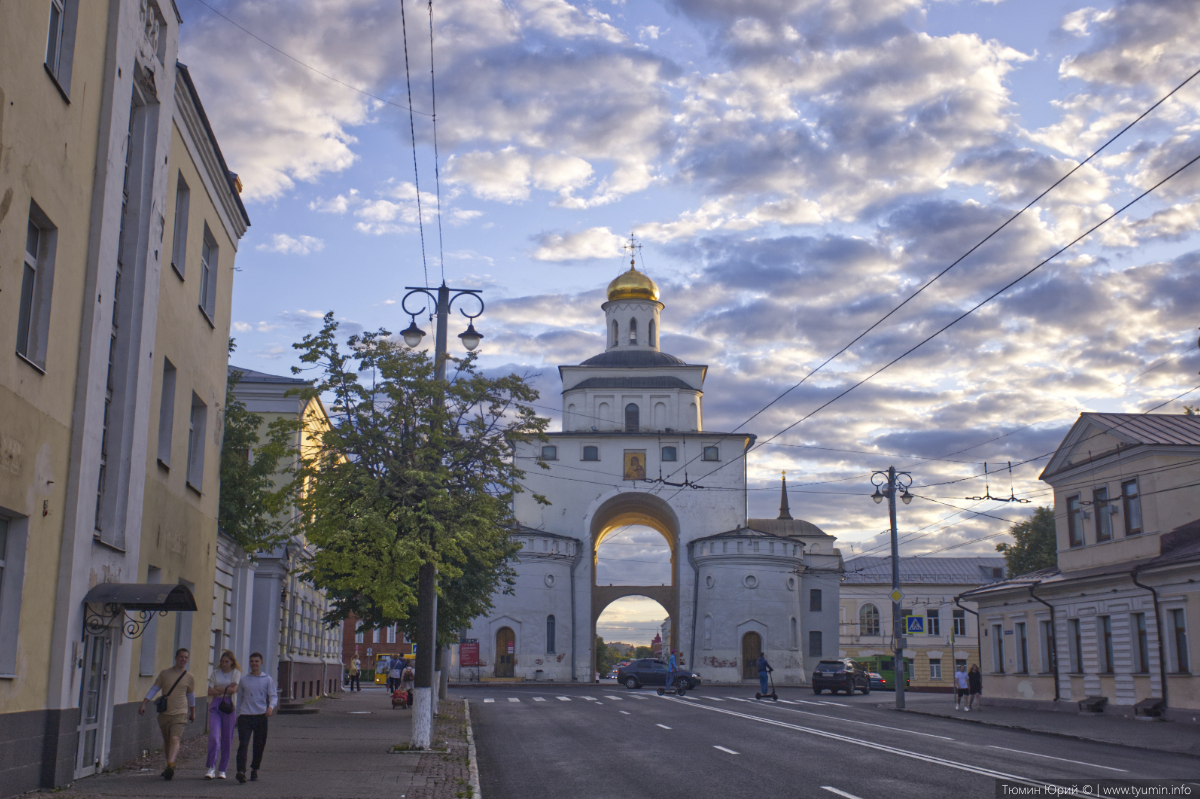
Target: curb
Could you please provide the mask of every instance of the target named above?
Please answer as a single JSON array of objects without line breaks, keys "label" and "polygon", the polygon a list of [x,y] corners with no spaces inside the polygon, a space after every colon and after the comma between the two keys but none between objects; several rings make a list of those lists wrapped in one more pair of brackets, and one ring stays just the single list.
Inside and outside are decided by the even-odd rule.
[{"label": "curb", "polygon": [[472,789],[472,799],[481,799],[482,795],[480,785],[477,760],[469,709],[469,701],[464,698],[464,708],[467,725],[467,735],[469,762],[469,784]]},{"label": "curb", "polygon": [[1143,746],[1086,736],[1043,729],[1020,725],[995,722],[974,718],[964,718],[905,708],[896,712],[908,713],[930,717],[946,719],[954,721],[1021,731],[1090,743],[1105,744],[1135,750],[1160,754],[1167,753],[1188,756],[1196,756],[1192,752],[1169,750],[1165,750],[1160,747]]}]

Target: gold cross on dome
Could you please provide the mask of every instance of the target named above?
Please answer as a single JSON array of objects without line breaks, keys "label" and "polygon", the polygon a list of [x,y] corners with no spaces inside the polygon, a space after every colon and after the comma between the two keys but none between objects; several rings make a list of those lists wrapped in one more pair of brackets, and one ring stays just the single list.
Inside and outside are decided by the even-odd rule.
[{"label": "gold cross on dome", "polygon": [[635,253],[642,249],[642,245],[636,242],[635,236],[631,234],[628,244],[623,245],[623,249],[630,252],[631,258],[630,262],[631,268],[635,267]]}]

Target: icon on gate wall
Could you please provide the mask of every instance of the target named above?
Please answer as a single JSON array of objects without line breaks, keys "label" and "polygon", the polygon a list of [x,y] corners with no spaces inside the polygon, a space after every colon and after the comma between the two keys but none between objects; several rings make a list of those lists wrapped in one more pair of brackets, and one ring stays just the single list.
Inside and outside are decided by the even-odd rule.
[{"label": "icon on gate wall", "polygon": [[623,479],[628,480],[646,480],[646,475],[645,467],[646,461],[646,456],[644,451],[638,451],[634,452],[626,451],[624,454],[624,470]]}]

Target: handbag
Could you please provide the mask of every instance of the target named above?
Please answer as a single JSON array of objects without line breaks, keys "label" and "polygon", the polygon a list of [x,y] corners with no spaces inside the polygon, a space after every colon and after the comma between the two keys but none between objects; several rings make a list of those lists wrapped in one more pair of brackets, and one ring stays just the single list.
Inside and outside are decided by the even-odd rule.
[{"label": "handbag", "polygon": [[227,686],[220,702],[218,705],[218,710],[222,713],[227,714],[231,714],[234,708],[232,703],[228,697],[228,686]]},{"label": "handbag", "polygon": [[156,700],[156,711],[159,713],[167,713],[168,705],[167,699],[174,689],[179,683],[187,672],[186,668],[176,680],[169,691]]}]

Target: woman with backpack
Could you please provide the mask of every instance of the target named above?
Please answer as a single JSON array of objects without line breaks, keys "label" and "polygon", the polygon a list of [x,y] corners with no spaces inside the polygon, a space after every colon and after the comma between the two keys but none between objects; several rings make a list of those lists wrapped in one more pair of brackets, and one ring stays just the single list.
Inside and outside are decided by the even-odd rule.
[{"label": "woman with backpack", "polygon": [[227,650],[222,653],[219,666],[209,678],[208,686],[209,708],[209,737],[205,779],[225,779],[230,756],[234,729],[236,721],[236,696],[239,682],[243,675],[233,653]]}]

